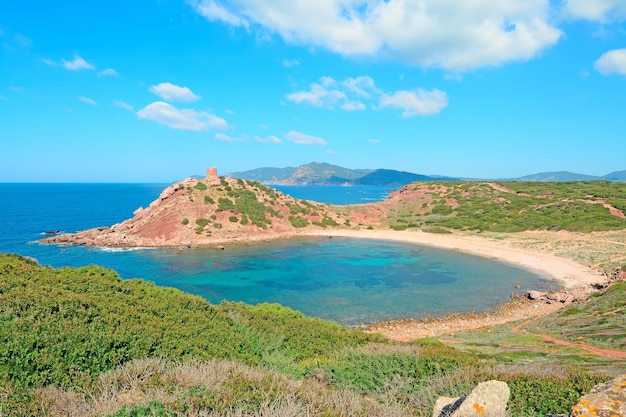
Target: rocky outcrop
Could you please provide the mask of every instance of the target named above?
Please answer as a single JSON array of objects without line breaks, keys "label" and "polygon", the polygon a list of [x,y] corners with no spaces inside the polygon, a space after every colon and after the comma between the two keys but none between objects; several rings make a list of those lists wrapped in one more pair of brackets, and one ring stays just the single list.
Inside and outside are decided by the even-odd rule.
[{"label": "rocky outcrop", "polygon": [[305,231],[335,227],[343,227],[359,220],[346,212],[339,212],[329,205],[299,200],[257,183],[231,178],[218,178],[216,169],[210,168],[207,172],[207,178],[201,180],[189,178],[166,187],[148,207],[135,210],[132,218],[108,227],[102,227],[69,234],[55,235],[41,240],[46,243],[125,247],[173,246],[177,247],[208,246],[230,242],[248,242],[289,237]]},{"label": "rocky outcrop", "polygon": [[433,411],[433,417],[501,417],[507,415],[506,410],[510,394],[509,386],[504,382],[492,380],[478,384],[474,390],[466,397],[448,398],[450,397],[440,397],[435,404]]},{"label": "rocky outcrop", "polygon": [[588,416],[591,417],[622,417],[626,416],[626,374],[606,383],[597,385],[587,395],[583,396],[573,408],[570,417],[576,417]]}]

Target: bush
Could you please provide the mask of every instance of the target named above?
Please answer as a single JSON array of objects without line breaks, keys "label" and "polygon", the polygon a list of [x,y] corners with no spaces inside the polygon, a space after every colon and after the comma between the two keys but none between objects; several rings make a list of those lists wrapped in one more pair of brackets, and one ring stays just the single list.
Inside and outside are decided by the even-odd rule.
[{"label": "bush", "polygon": [[230,222],[235,223],[239,222],[239,218],[236,216],[230,216],[229,219]]},{"label": "bush", "polygon": [[204,196],[204,203],[207,204],[215,204],[215,201],[209,196]]},{"label": "bush", "polygon": [[202,182],[198,182],[193,188],[197,189],[202,191],[207,190],[207,185]]},{"label": "bush", "polygon": [[308,220],[302,217],[298,216],[289,216],[289,220],[292,226],[296,228],[302,228],[308,226],[309,224]]},{"label": "bush", "polygon": [[181,222],[182,225],[187,225],[189,223],[189,219],[187,218],[183,218],[183,220]]}]

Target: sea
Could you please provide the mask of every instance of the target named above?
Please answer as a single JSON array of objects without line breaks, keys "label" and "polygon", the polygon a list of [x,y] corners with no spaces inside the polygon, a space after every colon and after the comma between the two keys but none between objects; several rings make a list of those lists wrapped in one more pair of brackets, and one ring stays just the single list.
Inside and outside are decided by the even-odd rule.
[{"label": "sea", "polygon": [[[458,252],[390,241],[334,237],[302,238],[252,244],[228,245],[224,251],[211,248],[172,249],[168,248],[147,248],[129,249],[50,245],[38,242],[50,232],[74,232],[95,227],[109,226],[129,218],[138,207],[147,207],[168,184],[104,184],[0,183],[0,252],[14,253],[35,258],[41,265],[77,267],[94,264],[114,269],[123,278],[139,278],[201,296],[211,302],[238,301],[249,303],[278,303],[300,311],[308,316],[328,319],[350,327],[393,319],[436,317],[459,312],[483,312],[509,300],[512,293],[522,293],[529,289],[546,290],[558,286],[547,277],[508,263]],[[297,186],[276,186],[280,190],[297,198],[334,204],[358,204],[384,200],[391,190],[383,187]]]}]

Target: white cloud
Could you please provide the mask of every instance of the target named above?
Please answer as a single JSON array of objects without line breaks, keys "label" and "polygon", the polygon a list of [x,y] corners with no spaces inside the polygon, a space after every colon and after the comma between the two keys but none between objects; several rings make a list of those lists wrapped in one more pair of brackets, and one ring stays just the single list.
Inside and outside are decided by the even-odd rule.
[{"label": "white cloud", "polygon": [[377,139],[370,139],[367,141],[373,144],[378,144],[381,142]]},{"label": "white cloud", "polygon": [[365,110],[366,108],[365,104],[359,101],[347,101],[341,105],[341,109],[348,111],[354,111]]},{"label": "white cloud", "polygon": [[563,10],[566,17],[574,19],[578,18],[602,22],[605,23],[622,21],[626,19],[626,2],[623,0],[566,0]]},{"label": "white cloud", "polygon": [[254,139],[258,142],[264,143],[268,143],[281,144],[282,142],[278,137],[271,135],[266,138],[263,138],[258,136],[254,136]]},{"label": "white cloud", "polygon": [[149,87],[149,91],[159,96],[165,100],[173,102],[193,102],[198,100],[202,97],[195,95],[188,87],[181,87],[167,82]]},{"label": "white cloud", "polygon": [[285,135],[288,140],[293,142],[297,144],[312,145],[326,145],[327,143],[323,138],[305,134],[292,130]]},{"label": "white cloud", "polygon": [[614,49],[616,50],[611,50],[605,53],[596,61],[594,65],[595,69],[604,75],[617,74],[626,75],[626,49]]},{"label": "white cloud", "polygon": [[110,76],[115,77],[120,75],[115,70],[111,68],[106,68],[108,69],[103,70],[98,73],[98,76]]},{"label": "white cloud", "polygon": [[16,93],[20,93],[24,90],[21,87],[17,86],[10,86],[9,89],[14,92]]},{"label": "white cloud", "polygon": [[131,105],[123,101],[119,100],[115,100],[114,102],[115,106],[122,108],[129,111],[134,111],[134,107]]},{"label": "white cloud", "polygon": [[97,105],[97,102],[94,100],[90,98],[83,96],[78,96],[77,99],[82,102],[88,104],[95,106]]},{"label": "white cloud", "polygon": [[300,104],[301,103],[306,103],[315,107],[325,107],[332,108],[337,102],[346,98],[346,96],[343,92],[336,90],[329,90],[323,86],[317,83],[311,83],[309,91],[301,91],[287,95],[286,98],[290,101]]},{"label": "white cloud", "polygon": [[150,104],[137,112],[139,118],[151,120],[174,129],[197,131],[206,131],[213,128],[224,129],[228,127],[228,123],[224,119],[214,115],[206,111],[198,111],[191,109],[179,109],[165,102],[158,101]]},{"label": "white cloud", "polygon": [[287,68],[297,66],[300,64],[300,61],[296,59],[292,60],[288,60],[286,59],[282,61],[282,65]]},{"label": "white cloud", "polygon": [[231,13],[228,9],[216,3],[215,0],[195,0],[190,2],[198,13],[205,17],[210,21],[222,21],[233,26],[239,26],[248,27],[248,23],[245,19],[238,17],[235,13]]},{"label": "white cloud", "polygon": [[[380,59],[395,60],[422,67],[436,67],[456,71],[463,71],[486,66],[497,66],[507,62],[532,59],[559,40],[563,33],[551,24],[551,2],[547,0],[423,0],[419,1],[399,0],[291,0],[287,2],[275,0],[197,0],[192,4],[197,12],[212,21],[219,20],[233,26],[253,27],[261,31],[276,34],[289,43],[323,48],[345,56],[366,56]],[[624,0],[601,0],[616,3]],[[598,0],[579,0],[593,2]]]},{"label": "white cloud", "polygon": [[214,135],[214,139],[226,142],[243,142],[247,139],[243,138],[237,139],[223,133],[217,133]]},{"label": "white cloud", "polygon": [[436,89],[429,91],[421,89],[411,91],[402,90],[391,94],[383,94],[380,98],[380,108],[392,107],[395,108],[400,108],[404,110],[402,117],[411,117],[419,115],[430,115],[438,113],[448,105],[448,98],[446,93]]},{"label": "white cloud", "polygon": [[74,59],[71,61],[62,60],[62,66],[68,70],[75,71],[86,69],[92,70],[96,68],[91,64],[86,61],[81,57],[79,55],[75,55]]},{"label": "white cloud", "polygon": [[0,100],[8,100],[8,99],[7,97],[0,94]]},{"label": "white cloud", "polygon": [[331,77],[321,77],[319,83],[311,83],[309,91],[299,91],[286,96],[288,100],[298,104],[307,104],[312,106],[332,109],[337,104],[343,111],[362,111],[367,109],[369,104],[372,109],[381,109],[387,107],[403,108],[403,117],[411,117],[419,115],[430,115],[438,113],[447,106],[448,102],[447,94],[437,89],[430,91],[419,89],[412,91],[403,90],[392,92],[385,92],[376,87],[374,80],[368,76],[359,76],[339,82]]},{"label": "white cloud", "polygon": [[226,109],[225,112],[226,113],[232,115],[236,113],[234,111],[230,109]]},{"label": "white cloud", "polygon": [[342,85],[349,91],[361,97],[366,98],[370,97],[373,94],[377,94],[381,92],[375,87],[374,80],[368,76],[360,76],[353,78],[349,78],[342,82]]}]

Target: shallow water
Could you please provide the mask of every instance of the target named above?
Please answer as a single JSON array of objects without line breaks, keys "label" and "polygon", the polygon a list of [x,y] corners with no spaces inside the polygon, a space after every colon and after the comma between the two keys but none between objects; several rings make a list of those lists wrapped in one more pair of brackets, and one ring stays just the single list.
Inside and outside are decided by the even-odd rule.
[{"label": "shallow water", "polygon": [[41,263],[57,267],[97,264],[115,269],[124,278],[139,277],[199,295],[215,303],[225,300],[242,301],[249,303],[276,302],[301,311],[310,316],[325,318],[349,325],[406,317],[439,316],[459,311],[485,311],[509,299],[511,292],[523,292],[528,289],[545,289],[555,286],[552,282],[539,275],[509,264],[462,253],[396,242],[342,238],[314,238],[245,245],[230,245],[224,251],[202,248],[179,251],[170,249],[119,250],[43,245],[35,242],[45,231],[58,229],[69,232],[117,223],[130,216],[138,206],[147,206],[160,192],[164,185],[126,184],[0,184],[0,192],[4,197],[0,213],[0,252],[13,252],[35,257]]}]

